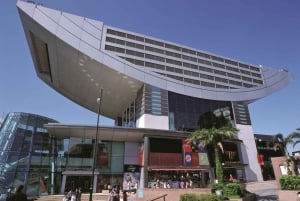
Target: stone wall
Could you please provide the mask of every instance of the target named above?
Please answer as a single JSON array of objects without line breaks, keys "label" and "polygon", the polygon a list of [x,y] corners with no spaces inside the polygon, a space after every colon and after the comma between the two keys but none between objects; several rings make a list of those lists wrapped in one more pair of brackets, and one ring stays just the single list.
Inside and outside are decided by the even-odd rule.
[{"label": "stone wall", "polygon": [[281,164],[282,166],[286,160],[286,157],[272,157],[271,159],[274,173],[276,181],[278,188],[279,189],[281,189],[279,181],[280,177],[281,179],[282,174],[280,168]]}]

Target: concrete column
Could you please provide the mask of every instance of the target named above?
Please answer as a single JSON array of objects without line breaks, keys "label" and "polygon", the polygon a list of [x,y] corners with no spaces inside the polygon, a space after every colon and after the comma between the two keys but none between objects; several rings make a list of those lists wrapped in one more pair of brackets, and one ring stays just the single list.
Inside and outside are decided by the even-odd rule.
[{"label": "concrete column", "polygon": [[61,186],[61,191],[60,189],[61,192],[59,193],[64,194],[65,190],[66,181],[66,177],[68,176],[64,175],[63,174]]},{"label": "concrete column", "polygon": [[143,167],[144,171],[144,186],[148,187],[148,172],[149,160],[150,148],[150,144],[149,137],[145,136],[144,139],[144,169]]}]

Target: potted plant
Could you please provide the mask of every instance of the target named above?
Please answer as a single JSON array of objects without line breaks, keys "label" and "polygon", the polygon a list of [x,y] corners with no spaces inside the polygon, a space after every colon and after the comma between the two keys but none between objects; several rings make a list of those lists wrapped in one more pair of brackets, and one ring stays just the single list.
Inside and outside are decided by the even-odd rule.
[{"label": "potted plant", "polygon": [[217,194],[218,195],[222,195],[222,193],[224,189],[224,184],[218,183],[212,183],[214,184],[210,184],[211,192]]}]

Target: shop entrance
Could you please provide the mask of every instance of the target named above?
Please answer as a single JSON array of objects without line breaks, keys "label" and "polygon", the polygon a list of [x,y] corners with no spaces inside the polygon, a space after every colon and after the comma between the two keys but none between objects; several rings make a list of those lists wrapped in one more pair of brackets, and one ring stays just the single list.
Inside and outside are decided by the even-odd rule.
[{"label": "shop entrance", "polygon": [[179,170],[173,171],[168,169],[164,170],[161,169],[160,171],[149,171],[148,176],[149,176],[148,181],[148,188],[202,188],[206,187],[212,182],[211,179],[211,174],[209,169],[187,170]]},{"label": "shop entrance", "polygon": [[77,188],[81,188],[81,191],[84,193],[91,191],[88,189],[90,188],[91,176],[72,175],[71,175],[69,176],[67,176],[66,181],[65,187],[65,191],[74,190]]}]

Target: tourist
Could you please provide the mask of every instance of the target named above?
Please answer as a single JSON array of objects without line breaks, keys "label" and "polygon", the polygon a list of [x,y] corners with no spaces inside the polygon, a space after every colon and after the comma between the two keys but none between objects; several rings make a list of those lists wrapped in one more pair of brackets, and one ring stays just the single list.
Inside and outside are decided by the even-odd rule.
[{"label": "tourist", "polygon": [[27,201],[27,195],[23,192],[24,186],[25,185],[20,185],[16,187],[16,189],[15,193],[10,195],[6,200],[9,201]]}]

